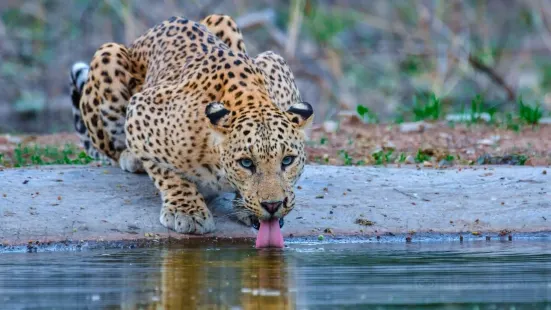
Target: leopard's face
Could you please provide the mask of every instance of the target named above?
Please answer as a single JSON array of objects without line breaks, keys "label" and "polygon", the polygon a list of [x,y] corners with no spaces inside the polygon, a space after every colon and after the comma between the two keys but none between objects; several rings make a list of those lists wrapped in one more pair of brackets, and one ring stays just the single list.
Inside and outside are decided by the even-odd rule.
[{"label": "leopard's face", "polygon": [[260,116],[258,109],[250,110],[245,109],[236,113],[227,113],[228,125],[220,143],[220,153],[221,163],[227,179],[239,193],[241,198],[238,202],[240,209],[245,210],[256,216],[261,220],[267,220],[273,218],[282,218],[294,208],[295,202],[294,186],[302,174],[306,160],[304,126],[311,120],[313,113],[311,106],[306,103],[298,103],[285,112],[274,106],[263,109]]}]

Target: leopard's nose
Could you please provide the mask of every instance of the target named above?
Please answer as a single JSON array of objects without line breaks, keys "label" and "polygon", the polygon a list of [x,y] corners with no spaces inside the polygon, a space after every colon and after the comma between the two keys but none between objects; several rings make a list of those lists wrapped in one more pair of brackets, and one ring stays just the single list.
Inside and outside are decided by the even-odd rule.
[{"label": "leopard's nose", "polygon": [[263,201],[265,202],[261,202],[261,205],[266,211],[272,215],[278,211],[281,207],[283,205],[283,201]]}]

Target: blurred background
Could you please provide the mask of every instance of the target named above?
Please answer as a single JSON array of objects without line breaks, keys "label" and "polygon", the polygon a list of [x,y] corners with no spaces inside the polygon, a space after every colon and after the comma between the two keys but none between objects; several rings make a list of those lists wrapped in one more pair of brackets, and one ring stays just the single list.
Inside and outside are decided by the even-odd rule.
[{"label": "blurred background", "polygon": [[68,72],[72,63],[80,60],[89,61],[96,48],[106,41],[129,43],[150,27],[175,14],[197,20],[211,13],[223,13],[235,17],[243,30],[249,53],[255,55],[266,50],[273,50],[283,55],[291,65],[305,100],[316,105],[316,123],[328,120],[338,120],[344,116],[358,113],[358,104],[368,109],[369,118],[383,122],[403,122],[416,115],[406,113],[414,104],[413,96],[434,94],[441,100],[443,113],[457,112],[470,105],[475,95],[483,95],[483,109],[503,112],[515,110],[517,98],[522,95],[525,101],[539,103],[548,111],[551,102],[551,2],[546,0],[421,0],[417,1],[387,0],[358,1],[350,0],[328,1],[206,0],[202,1],[178,0],[1,0],[0,8],[0,133],[48,133],[72,130],[68,85]]}]

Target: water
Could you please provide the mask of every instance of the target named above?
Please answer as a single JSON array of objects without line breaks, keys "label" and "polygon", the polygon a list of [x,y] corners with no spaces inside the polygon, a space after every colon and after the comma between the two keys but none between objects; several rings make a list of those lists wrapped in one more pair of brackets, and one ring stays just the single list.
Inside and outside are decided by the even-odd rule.
[{"label": "water", "polygon": [[551,243],[547,241],[516,241],[511,242],[495,241],[490,242],[385,244],[381,243],[355,244],[291,244],[284,250],[255,250],[249,245],[231,245],[206,248],[202,247],[171,248],[18,254],[0,254],[0,309],[192,309],[402,309],[408,306],[412,308],[477,309],[551,309]]}]

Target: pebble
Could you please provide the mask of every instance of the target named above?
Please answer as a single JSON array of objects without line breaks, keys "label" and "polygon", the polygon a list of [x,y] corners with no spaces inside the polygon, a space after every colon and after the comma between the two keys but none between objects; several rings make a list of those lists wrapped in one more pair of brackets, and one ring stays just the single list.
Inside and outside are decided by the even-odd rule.
[{"label": "pebble", "polygon": [[415,159],[412,155],[408,155],[405,160],[405,163],[408,164],[415,164]]},{"label": "pebble", "polygon": [[423,121],[418,121],[420,122],[409,122],[400,124],[399,128],[401,133],[406,133],[421,132],[425,130],[433,127],[433,125]]},{"label": "pebble", "polygon": [[338,129],[338,123],[334,121],[325,121],[323,124],[323,128],[325,132],[330,133],[335,133]]}]

